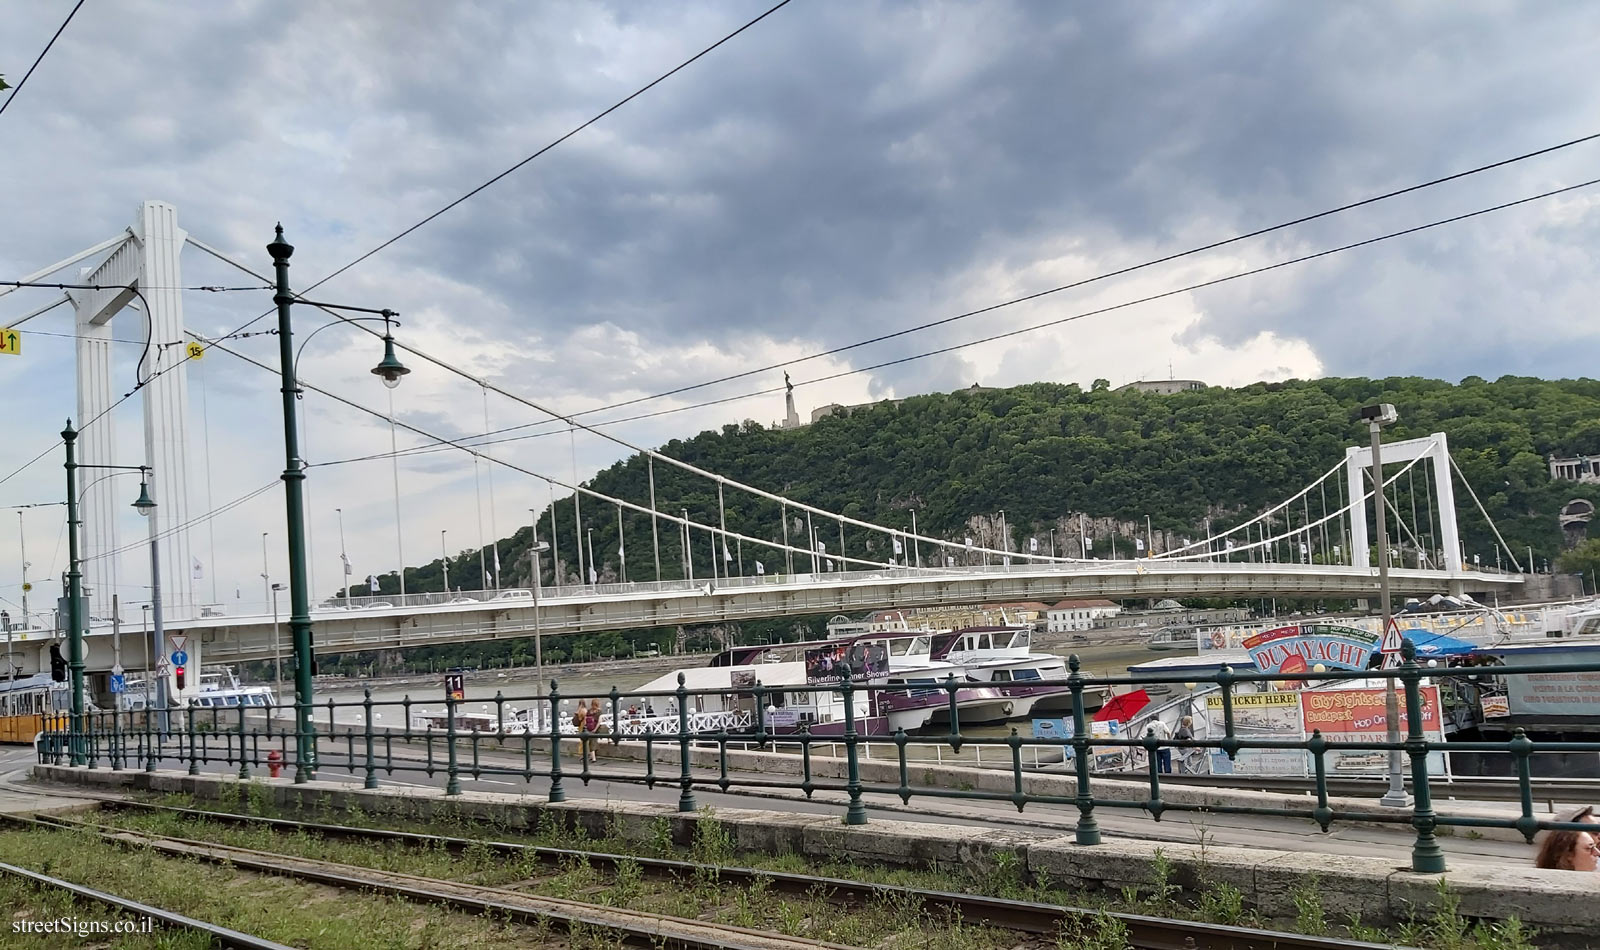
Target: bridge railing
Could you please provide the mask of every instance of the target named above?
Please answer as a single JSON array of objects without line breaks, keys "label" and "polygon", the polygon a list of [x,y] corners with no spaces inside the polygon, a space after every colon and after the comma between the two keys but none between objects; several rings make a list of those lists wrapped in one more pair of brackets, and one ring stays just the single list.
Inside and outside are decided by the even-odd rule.
[{"label": "bridge railing", "polygon": [[[441,780],[447,795],[460,794],[462,781],[488,778],[538,783],[550,801],[563,801],[572,782],[677,788],[679,809],[695,811],[697,790],[759,790],[841,794],[845,823],[865,823],[869,796],[942,799],[1070,806],[1077,811],[1076,840],[1084,846],[1101,842],[1097,815],[1105,809],[1146,814],[1157,821],[1171,813],[1204,812],[1304,819],[1327,831],[1336,823],[1406,825],[1414,832],[1412,865],[1419,872],[1442,872],[1445,858],[1436,838],[1442,828],[1510,828],[1529,839],[1546,829],[1586,830],[1592,826],[1540,819],[1534,814],[1534,755],[1600,753],[1600,741],[1532,740],[1518,727],[1505,740],[1443,741],[1441,692],[1504,697],[1508,677],[1543,677],[1541,684],[1592,682],[1600,664],[1421,666],[1409,639],[1396,669],[1299,673],[1218,672],[1105,676],[1083,674],[1074,655],[1067,679],[1028,685],[1057,688],[1071,703],[1056,732],[1029,736],[963,727],[965,682],[941,681],[947,700],[942,724],[915,734],[888,728],[874,698],[906,687],[854,681],[845,666],[841,682],[767,686],[754,677],[720,689],[672,690],[563,692],[555,682],[543,696],[381,700],[328,700],[299,708],[187,707],[138,714],[114,711],[48,719],[35,742],[41,762],[152,771],[163,765],[226,771],[245,781],[280,760],[300,783],[327,773],[361,776],[369,789],[397,774]],[[1254,759],[1288,756],[1304,762],[1311,792],[1302,804],[1249,805],[1217,796],[1176,800],[1163,794],[1169,763],[1209,759],[1228,770]],[[1090,718],[1097,701],[1117,690],[1180,684],[1213,684],[1214,726],[1183,737],[1117,734]],[[1445,753],[1507,756],[1518,794],[1516,815],[1436,814],[1433,804],[1438,754]],[[1393,679],[1403,715],[1401,741],[1382,739],[1383,722],[1363,721],[1366,733],[1338,732],[1333,712],[1324,717],[1331,731],[1276,730],[1262,711],[1310,694],[1325,698],[1306,706],[1325,711],[1352,707],[1333,685]],[[1330,797],[1329,776],[1353,757],[1377,768],[1392,750],[1404,758],[1411,802],[1403,808]],[[987,751],[989,767],[942,785],[928,760],[967,749]],[[841,715],[821,723],[801,712],[830,697]],[[1295,675],[1316,680],[1313,693],[1278,688]],[[1097,771],[1119,761],[1138,770],[1118,780]],[[576,714],[576,706],[599,701],[599,717]],[[1069,771],[1050,774],[1041,762],[1061,761]]]},{"label": "bridge railing", "polygon": [[[1322,575],[1334,570],[1342,575],[1375,576],[1375,570],[1342,565],[1280,561],[1136,559],[1053,561],[1016,553],[1009,564],[1000,563],[941,566],[926,562],[921,567],[885,564],[882,568],[852,570],[734,575],[673,580],[544,585],[536,592],[530,588],[436,591],[323,598],[312,606],[313,621],[355,611],[424,608],[473,610],[487,606],[531,607],[534,600],[549,601],[639,597],[655,594],[696,594],[816,585],[834,586],[931,579],[943,576],[998,576],[1041,572],[1071,574],[1122,573],[1129,570],[1179,574],[1200,574],[1226,567],[1295,575]],[[198,608],[199,618],[273,617],[272,602],[238,601],[224,604],[203,604]],[[1522,575],[1492,569],[1468,567],[1461,576],[1504,582]],[[1446,577],[1442,570],[1395,568],[1394,576]],[[277,612],[280,623],[288,620],[288,605],[279,602]],[[141,603],[124,604],[124,612],[141,608]]]}]

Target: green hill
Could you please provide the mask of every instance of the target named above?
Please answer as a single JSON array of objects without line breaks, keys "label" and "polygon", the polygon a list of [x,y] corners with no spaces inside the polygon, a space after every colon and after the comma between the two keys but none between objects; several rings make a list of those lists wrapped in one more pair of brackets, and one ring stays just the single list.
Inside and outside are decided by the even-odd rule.
[{"label": "green hill", "polygon": [[[1013,551],[1056,528],[1058,547],[1077,537],[1078,513],[1095,520],[1096,553],[1104,556],[1113,540],[1124,555],[1149,516],[1160,550],[1177,538],[1201,538],[1208,517],[1214,530],[1237,523],[1300,489],[1343,457],[1344,447],[1366,440],[1365,426],[1352,421],[1353,409],[1374,401],[1393,402],[1401,415],[1386,441],[1447,432],[1455,460],[1518,557],[1530,546],[1541,565],[1562,550],[1556,511],[1574,496],[1600,501],[1600,486],[1550,481],[1546,456],[1600,454],[1600,380],[1467,379],[1458,384],[1402,376],[1388,379],[1328,378],[1159,395],[1044,383],[919,396],[862,407],[795,430],[777,430],[746,422],[662,445],[661,453],[787,497],[877,524],[907,527],[914,508],[921,533],[955,542],[971,534],[997,543],[998,512],[1004,510]],[[654,468],[659,511],[687,511],[703,525],[718,522],[716,485],[659,463]],[[582,504],[584,537],[590,527],[602,582],[620,575],[616,507],[587,499]],[[728,529],[777,541],[782,533],[778,505],[728,490]],[[648,503],[647,461],[633,456],[598,473],[588,485],[600,493]],[[649,518],[631,513],[624,517],[628,580],[656,579]],[[1466,549],[1493,565],[1496,549],[1488,526],[1458,482],[1458,506]],[[501,541],[502,587],[531,583],[528,527]],[[576,581],[574,512],[570,496],[555,505],[562,573]],[[661,578],[683,576],[677,528],[660,524]],[[851,556],[887,561],[886,539],[846,529],[846,550]],[[407,570],[407,590],[440,589],[441,562]],[[698,531],[691,551],[696,578],[711,575],[713,550],[706,533]],[[1425,492],[1421,469],[1402,481],[1395,505],[1409,517],[1411,494]],[[782,554],[743,550],[746,574],[760,558],[770,574],[784,571]],[[477,578],[476,550],[451,561],[452,577]],[[815,525],[830,552],[838,551],[836,527]],[[640,631],[626,639],[661,641],[671,633]],[[540,537],[550,538],[549,509],[541,514]],[[386,593],[399,589],[393,574],[379,579]],[[804,531],[791,524],[791,541],[804,547]],[[553,581],[549,556],[542,559],[545,584]],[[1420,499],[1416,532],[1428,528]],[[783,628],[789,620],[754,626]]]}]

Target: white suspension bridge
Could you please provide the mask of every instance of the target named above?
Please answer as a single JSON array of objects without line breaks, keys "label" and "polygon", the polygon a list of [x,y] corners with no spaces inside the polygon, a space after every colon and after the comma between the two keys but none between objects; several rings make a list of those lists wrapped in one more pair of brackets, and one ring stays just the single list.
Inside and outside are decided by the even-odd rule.
[{"label": "white suspension bridge", "polygon": [[[482,463],[550,486],[549,524],[556,526],[555,490],[570,491],[576,576],[591,583],[543,583],[538,551],[564,544],[549,532],[541,544],[536,513],[530,587],[514,589],[452,590],[324,599],[313,610],[317,652],[328,653],[467,641],[941,604],[1089,597],[1369,597],[1378,590],[1367,519],[1380,496],[1393,525],[1391,586],[1396,594],[1507,592],[1523,581],[1517,555],[1494,533],[1516,573],[1482,570],[1466,562],[1457,526],[1456,481],[1472,491],[1451,459],[1444,433],[1386,444],[1381,490],[1371,484],[1371,448],[1359,445],[1298,493],[1228,528],[1137,559],[1094,559],[1087,535],[1075,539],[1079,557],[1014,549],[1009,530],[995,541],[930,536],[910,527],[871,523],[737,481],[632,443],[460,369],[404,340],[394,345],[482,389],[542,416],[544,421],[608,441],[645,459],[648,491],[627,498],[495,457],[486,436],[449,437],[303,381],[300,389],[329,398]],[[110,622],[91,623],[85,635],[87,671],[106,672],[117,653],[127,669],[150,668],[152,655],[179,643],[192,663],[266,659],[287,654],[287,626],[266,603],[246,611],[203,602],[192,581],[190,532],[218,512],[192,514],[186,350],[172,341],[214,349],[275,372],[232,346],[183,328],[180,252],[190,245],[265,282],[268,278],[181,231],[172,205],[146,201],[133,228],[22,279],[34,283],[81,261],[104,255],[63,297],[11,323],[12,327],[67,302],[76,311],[78,419],[82,421],[81,465],[119,464],[109,413],[114,406],[110,352],[112,318],[137,298],[142,302],[148,331],[137,389],[144,407],[145,455],[157,504],[147,544],[158,550],[167,645],[135,634],[119,637]],[[599,584],[591,550],[585,565],[582,506],[614,508],[620,538],[628,520],[648,519],[656,581]],[[117,534],[113,486],[101,480],[84,491],[81,558],[91,591],[116,591],[120,555],[147,543],[122,544]],[[657,465],[716,490],[716,509],[693,512],[657,496]],[[15,633],[8,643],[10,666],[24,674],[47,668],[57,631],[33,629]],[[662,578],[662,547],[678,552],[677,579]],[[92,597],[90,617],[109,617],[110,605]],[[747,546],[757,567],[753,576],[742,569]],[[740,574],[732,574],[733,547],[739,549]]]}]

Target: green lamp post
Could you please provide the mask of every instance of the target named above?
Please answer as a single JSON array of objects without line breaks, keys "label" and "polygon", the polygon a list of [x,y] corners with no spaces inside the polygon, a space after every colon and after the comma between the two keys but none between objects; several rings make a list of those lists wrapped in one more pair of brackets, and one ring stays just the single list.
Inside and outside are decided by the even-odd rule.
[{"label": "green lamp post", "polygon": [[[281,224],[275,229],[275,238],[266,248],[273,261],[275,274],[274,302],[277,308],[286,466],[281,477],[285,485],[290,602],[290,627],[294,668],[296,719],[295,782],[300,784],[315,778],[316,756],[314,731],[312,722],[314,647],[306,563],[304,505],[303,500],[304,464],[299,455],[295,402],[300,394],[296,376],[296,355],[293,344],[291,306],[298,304],[313,306],[326,311],[347,310],[381,315],[384,325],[384,357],[372,371],[392,390],[409,371],[396,357],[390,328],[395,311],[321,303],[297,297],[290,288],[288,278],[289,260],[295,248],[284,240]],[[351,318],[333,314],[341,321],[352,323],[364,318]]]}]

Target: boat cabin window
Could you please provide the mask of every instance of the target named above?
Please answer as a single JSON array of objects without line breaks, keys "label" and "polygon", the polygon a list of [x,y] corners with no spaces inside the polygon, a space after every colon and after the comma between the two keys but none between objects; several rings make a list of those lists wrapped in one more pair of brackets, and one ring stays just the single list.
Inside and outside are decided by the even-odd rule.
[{"label": "boat cabin window", "polygon": [[1012,672],[1009,670],[995,670],[990,681],[999,683],[1012,681]]},{"label": "boat cabin window", "polygon": [[1011,638],[1010,645],[1013,648],[1026,647],[1030,645],[1031,635],[1031,631],[1027,630],[1017,630]]},{"label": "boat cabin window", "polygon": [[1012,672],[1012,678],[1017,681],[1037,681],[1042,679],[1040,671],[1033,669],[1017,669]]}]

